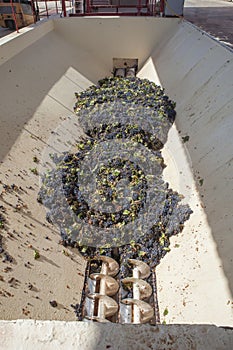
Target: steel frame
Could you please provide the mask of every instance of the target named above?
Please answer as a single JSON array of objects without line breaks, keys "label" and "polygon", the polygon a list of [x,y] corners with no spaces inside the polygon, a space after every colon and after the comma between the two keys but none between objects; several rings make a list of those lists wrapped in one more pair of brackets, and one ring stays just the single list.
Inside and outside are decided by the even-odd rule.
[{"label": "steel frame", "polygon": [[[122,5],[120,0],[118,0],[118,4],[93,4],[91,0],[86,0],[84,3],[84,9],[82,13],[70,14],[69,17],[86,16],[110,16],[108,15],[115,16],[154,16],[159,15],[164,16],[164,0],[160,0],[160,9],[159,12],[156,8],[157,0],[145,0],[143,5],[143,0],[137,0],[137,3],[134,5]],[[135,9],[135,12],[125,11],[120,11],[124,9]],[[104,9],[109,9],[109,11],[100,11]],[[66,0],[62,0],[63,3]]]}]

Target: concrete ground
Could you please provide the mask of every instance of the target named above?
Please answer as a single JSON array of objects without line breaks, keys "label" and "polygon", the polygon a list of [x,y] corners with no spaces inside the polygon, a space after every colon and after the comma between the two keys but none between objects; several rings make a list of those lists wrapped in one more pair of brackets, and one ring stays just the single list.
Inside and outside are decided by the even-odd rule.
[{"label": "concrete ground", "polygon": [[13,31],[7,28],[0,27],[0,38],[1,38],[13,32]]},{"label": "concrete ground", "polygon": [[184,18],[202,29],[218,39],[229,46],[233,48],[233,2],[228,0],[186,0],[185,3],[184,14]]}]

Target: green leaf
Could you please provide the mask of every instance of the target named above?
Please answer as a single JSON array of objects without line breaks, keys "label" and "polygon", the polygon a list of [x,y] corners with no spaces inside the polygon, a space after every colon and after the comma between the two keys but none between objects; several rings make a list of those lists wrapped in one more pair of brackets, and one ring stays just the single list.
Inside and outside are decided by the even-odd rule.
[{"label": "green leaf", "polygon": [[105,251],[104,248],[99,248],[99,252],[101,256]]},{"label": "green leaf", "polygon": [[117,176],[122,172],[120,170],[116,169],[113,171],[113,175]]},{"label": "green leaf", "polygon": [[169,313],[167,308],[165,308],[163,314],[163,316],[169,315],[167,314]]},{"label": "green leaf", "polygon": [[69,256],[69,254],[64,248],[62,252],[65,256]]},{"label": "green leaf", "polygon": [[183,143],[188,142],[190,137],[188,135],[183,137],[182,136]]},{"label": "green leaf", "polygon": [[145,256],[146,254],[146,252],[144,251],[140,251],[138,254],[138,256]]},{"label": "green leaf", "polygon": [[85,253],[87,251],[88,247],[87,246],[83,246],[81,250],[82,253]]},{"label": "green leaf", "polygon": [[40,258],[40,254],[38,250],[34,250],[34,259],[39,259]]},{"label": "green leaf", "polygon": [[199,182],[200,186],[202,186],[204,182],[204,179],[200,179]]},{"label": "green leaf", "polygon": [[129,210],[124,210],[123,213],[123,215],[127,215],[131,213],[130,212]]},{"label": "green leaf", "polygon": [[163,250],[169,252],[171,249],[168,247],[164,247]]},{"label": "green leaf", "polygon": [[135,240],[131,240],[130,243],[131,246],[134,247],[135,247],[136,243]]},{"label": "green leaf", "polygon": [[77,149],[78,148],[81,150],[85,149],[84,148],[84,143],[78,143],[77,145]]},{"label": "green leaf", "polygon": [[166,236],[163,232],[160,238],[159,237],[159,242],[160,246],[164,246],[165,244]]},{"label": "green leaf", "polygon": [[30,170],[33,174],[38,175],[38,171],[37,168],[30,168]]}]

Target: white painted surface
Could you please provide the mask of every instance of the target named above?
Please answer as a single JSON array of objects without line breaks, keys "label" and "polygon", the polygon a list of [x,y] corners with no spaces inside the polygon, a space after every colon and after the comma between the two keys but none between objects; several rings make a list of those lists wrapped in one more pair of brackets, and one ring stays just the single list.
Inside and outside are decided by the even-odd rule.
[{"label": "white painted surface", "polygon": [[198,326],[182,325],[174,325],[166,326],[162,325],[155,327],[144,325],[137,326],[133,325],[100,324],[96,323],[75,322],[19,320],[10,322],[5,321],[0,321],[0,329],[1,343],[0,348],[6,350],[11,350],[15,349],[20,350],[42,350],[67,349],[71,350],[79,348],[83,350],[102,350],[107,349],[116,350],[129,349],[144,350],[149,349],[178,350],[231,350],[233,347],[233,331],[228,329],[219,328],[209,325]]},{"label": "white painted surface", "polygon": [[[233,73],[233,59],[232,52],[226,49],[194,27],[184,21],[174,36],[162,47],[154,52],[139,74],[140,77],[145,77],[161,83],[170,97],[175,100],[177,113],[176,124],[169,133],[168,141],[163,151],[165,162],[168,166],[165,170],[164,176],[173,188],[186,196],[184,202],[188,201],[194,212],[181,235],[172,238],[173,247],[177,246],[162,260],[158,270],[160,308],[162,312],[167,306],[170,312],[164,319],[168,322],[174,322],[185,323],[188,318],[190,323],[196,322],[201,323],[211,320],[216,324],[232,324],[232,292],[233,288],[232,261],[233,240],[232,235],[232,200],[233,196],[232,175],[232,155],[233,145],[231,136],[233,129],[232,115],[233,107],[232,83]],[[188,135],[190,140],[183,145],[180,137]],[[200,187],[200,179],[205,180]]]},{"label": "white painted surface", "polygon": [[[194,212],[181,235],[172,239],[171,252],[167,254],[158,268],[159,298],[161,314],[167,306],[169,312],[165,319],[169,323],[211,323],[221,325],[232,325],[232,301],[233,279],[232,252],[233,248],[232,229],[232,204],[233,200],[232,181],[232,157],[233,149],[232,138],[233,124],[232,120],[233,103],[232,99],[233,65],[232,52],[226,49],[192,26],[177,19],[147,18],[69,18],[53,20],[53,24],[42,24],[40,35],[33,31],[24,34],[24,41],[30,35],[30,45],[19,51],[20,38],[4,44],[4,63],[0,66],[1,81],[5,83],[0,95],[1,135],[1,156],[6,157],[9,152],[28,134],[20,131],[26,121],[30,130],[35,130],[37,121],[42,121],[43,129],[36,130],[46,140],[61,116],[66,117],[71,115],[75,99],[74,92],[79,91],[111,73],[113,57],[139,58],[140,76],[161,83],[168,95],[177,102],[177,115],[176,124],[169,133],[169,138],[164,150],[164,155],[167,166],[165,177],[173,187],[186,196],[184,201],[189,203]],[[190,135],[190,140],[184,145],[180,137]],[[46,318],[53,318],[52,310],[46,309]],[[16,109],[9,101],[19,101]],[[203,185],[198,184],[200,179],[204,179]],[[19,124],[17,131],[14,127],[15,123]],[[10,69],[15,74],[8,74]],[[71,274],[75,272],[71,266]],[[10,132],[10,139],[6,132]]]},{"label": "white painted surface", "polygon": [[16,55],[41,38],[53,29],[53,21],[43,21],[42,23],[38,22],[37,24],[28,26],[23,28],[17,33],[16,31],[10,34],[5,37],[1,38],[0,43],[0,54],[1,52],[0,60],[0,64],[4,63],[8,60]]}]

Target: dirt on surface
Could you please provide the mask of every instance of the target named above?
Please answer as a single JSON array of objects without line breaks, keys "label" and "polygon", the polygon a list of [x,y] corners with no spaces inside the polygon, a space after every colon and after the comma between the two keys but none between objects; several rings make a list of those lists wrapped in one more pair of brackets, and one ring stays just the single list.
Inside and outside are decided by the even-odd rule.
[{"label": "dirt on surface", "polygon": [[[59,244],[60,236],[58,230],[47,222],[45,218],[46,213],[44,207],[36,201],[39,188],[39,175],[38,171],[41,160],[41,153],[45,147],[46,137],[41,131],[44,125],[43,118],[34,117],[23,129],[20,136],[8,154],[0,161],[0,275],[0,318],[5,320],[25,318],[38,319],[75,320],[76,318],[71,304],[75,304],[79,301],[83,283],[83,272],[85,268],[85,262],[76,249],[65,247]],[[47,131],[52,131],[56,121],[52,120],[47,123]],[[4,128],[4,121],[1,125],[1,132],[8,132]],[[8,139],[13,137],[9,132]]]}]

